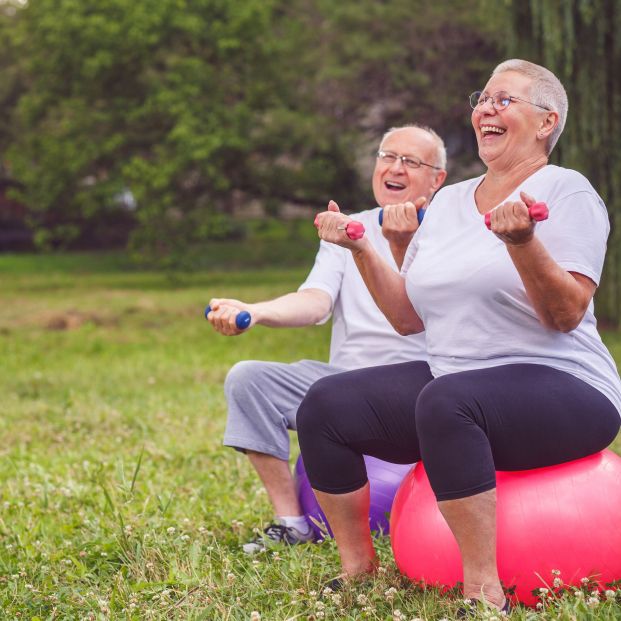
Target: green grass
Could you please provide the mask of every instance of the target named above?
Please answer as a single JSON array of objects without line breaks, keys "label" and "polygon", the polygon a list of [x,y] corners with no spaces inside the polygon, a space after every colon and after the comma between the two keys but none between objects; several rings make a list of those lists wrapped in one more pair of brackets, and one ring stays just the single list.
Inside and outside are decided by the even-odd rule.
[{"label": "green grass", "polygon": [[[198,271],[186,275],[137,270],[121,255],[75,255],[71,256],[0,256],[0,457],[0,619],[250,619],[252,611],[260,611],[262,619],[400,619],[414,619],[452,618],[458,603],[431,590],[423,592],[406,583],[396,572],[387,539],[378,543],[383,570],[373,582],[348,589],[338,596],[321,597],[318,586],[339,572],[334,542],[283,550],[251,558],[240,553],[240,544],[252,536],[252,529],[271,519],[270,504],[244,456],[220,446],[226,416],[222,385],[227,370],[238,360],[252,358],[287,361],[328,356],[328,326],[297,330],[256,329],[238,338],[221,338],[211,331],[201,314],[211,296],[233,296],[254,301],[295,289],[306,273],[306,268],[248,270],[240,272]],[[620,619],[620,603],[604,602],[591,607],[576,597],[548,605],[543,614],[517,609],[513,619]],[[610,332],[605,337],[617,360],[621,360],[621,337]],[[231,247],[219,257],[235,254],[239,249]]]}]

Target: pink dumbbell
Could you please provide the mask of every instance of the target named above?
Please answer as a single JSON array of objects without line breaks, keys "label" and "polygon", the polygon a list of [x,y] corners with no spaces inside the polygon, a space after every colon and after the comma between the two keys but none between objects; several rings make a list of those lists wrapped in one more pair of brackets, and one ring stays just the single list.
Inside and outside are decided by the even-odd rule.
[{"label": "pink dumbbell", "polygon": [[[365,231],[364,225],[360,222],[352,220],[353,221],[348,222],[346,226],[339,226],[338,229],[340,230],[344,230],[346,234],[350,239],[355,240],[361,239],[364,235]],[[317,218],[316,216],[314,223],[317,228]]]},{"label": "pink dumbbell", "polygon": [[[536,221],[542,221],[547,219],[549,215],[549,211],[545,202],[537,202],[532,205],[528,210],[530,218]],[[484,217],[486,227],[491,230],[491,212],[487,212]]]}]

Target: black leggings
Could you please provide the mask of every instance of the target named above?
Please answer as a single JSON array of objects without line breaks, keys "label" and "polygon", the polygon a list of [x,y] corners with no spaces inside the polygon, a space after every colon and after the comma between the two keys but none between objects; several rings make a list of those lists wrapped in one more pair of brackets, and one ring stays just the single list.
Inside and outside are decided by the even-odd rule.
[{"label": "black leggings", "polygon": [[411,362],[352,371],[323,378],[312,386],[299,408],[297,418],[299,441],[310,483],[316,490],[336,494],[356,491],[367,482],[363,453],[398,464],[423,460],[432,487],[438,500],[458,499],[495,488],[495,470],[521,470],[553,465],[587,456],[601,450],[610,444],[618,432],[621,420],[611,401],[599,391],[572,375],[544,366],[532,364],[516,364],[450,374],[434,379],[426,362]]}]

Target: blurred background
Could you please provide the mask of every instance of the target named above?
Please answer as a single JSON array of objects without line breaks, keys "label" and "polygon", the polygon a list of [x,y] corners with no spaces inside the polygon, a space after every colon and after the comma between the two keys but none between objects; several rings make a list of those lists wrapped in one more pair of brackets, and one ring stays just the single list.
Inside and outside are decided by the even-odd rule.
[{"label": "blurred background", "polygon": [[[615,0],[339,0],[0,0],[0,253],[122,252],[136,265],[182,271],[208,269],[217,256],[235,266],[240,254],[265,262],[309,263],[317,246],[311,216],[332,198],[349,211],[373,207],[369,181],[379,137],[391,126],[414,122],[432,125],[445,140],[449,156],[449,184],[482,171],[470,122],[469,93],[482,87],[496,64],[509,57],[522,57],[547,66],[559,76],[569,92],[569,121],[551,161],[583,172],[606,201],[612,225],[605,276],[597,296],[597,317],[611,327],[618,326],[621,313],[621,249],[618,226],[621,210],[621,3]],[[300,240],[284,257],[278,243],[284,239]]]}]

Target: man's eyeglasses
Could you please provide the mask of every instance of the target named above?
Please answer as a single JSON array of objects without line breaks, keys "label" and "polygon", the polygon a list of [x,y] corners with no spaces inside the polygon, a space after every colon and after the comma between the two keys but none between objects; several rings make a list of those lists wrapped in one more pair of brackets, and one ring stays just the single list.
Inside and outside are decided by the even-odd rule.
[{"label": "man's eyeglasses", "polygon": [[469,96],[470,106],[474,109],[485,104],[490,99],[493,107],[497,111],[503,111],[509,106],[512,101],[519,101],[530,104],[545,110],[549,111],[549,108],[540,105],[522,98],[510,95],[504,91],[500,91],[492,95],[486,94],[480,91],[475,91]]},{"label": "man's eyeglasses", "polygon": [[424,162],[419,158],[415,156],[409,156],[401,155],[388,151],[379,150],[377,153],[377,158],[387,164],[394,164],[397,160],[401,160],[402,164],[406,167],[412,169],[417,169],[424,166],[439,170],[442,170],[442,168]]}]

